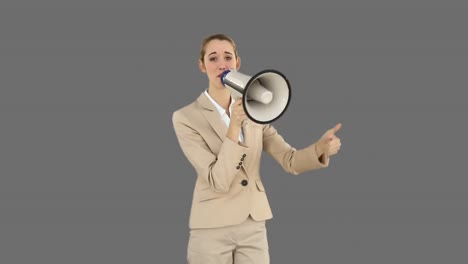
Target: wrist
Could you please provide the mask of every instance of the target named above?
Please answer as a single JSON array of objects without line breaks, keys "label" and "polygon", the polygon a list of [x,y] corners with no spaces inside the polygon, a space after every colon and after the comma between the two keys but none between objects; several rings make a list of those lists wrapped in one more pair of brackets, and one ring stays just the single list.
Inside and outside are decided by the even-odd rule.
[{"label": "wrist", "polygon": [[233,121],[231,121],[229,125],[229,129],[234,130],[240,130],[241,126],[241,124],[239,124]]},{"label": "wrist", "polygon": [[231,123],[229,126],[227,133],[227,136],[232,140],[237,143],[240,132],[240,126],[236,126],[235,124]]},{"label": "wrist", "polygon": [[320,142],[317,142],[315,145],[315,149],[318,156],[320,156],[325,153],[325,149],[322,142],[318,141]]}]

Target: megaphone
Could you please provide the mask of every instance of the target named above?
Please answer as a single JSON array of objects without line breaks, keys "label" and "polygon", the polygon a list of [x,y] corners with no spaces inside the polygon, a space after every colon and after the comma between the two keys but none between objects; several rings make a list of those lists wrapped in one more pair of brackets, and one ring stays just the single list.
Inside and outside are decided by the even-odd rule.
[{"label": "megaphone", "polygon": [[289,105],[291,94],[291,89],[290,84],[285,75],[278,71],[273,69],[269,69],[261,71],[252,76],[244,74],[233,69],[230,69],[223,72],[221,76],[221,81],[224,86],[231,89],[235,97],[242,96],[244,110],[247,116],[253,121],[260,124],[266,124],[274,121],[283,115]]}]

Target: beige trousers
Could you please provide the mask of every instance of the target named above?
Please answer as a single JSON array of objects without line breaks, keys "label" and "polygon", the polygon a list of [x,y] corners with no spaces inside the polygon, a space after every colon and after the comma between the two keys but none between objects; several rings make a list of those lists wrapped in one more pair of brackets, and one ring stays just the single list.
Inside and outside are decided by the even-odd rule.
[{"label": "beige trousers", "polygon": [[255,221],[250,217],[240,225],[217,228],[203,229],[191,229],[188,245],[187,256],[188,264],[270,264],[266,225],[264,221]]}]

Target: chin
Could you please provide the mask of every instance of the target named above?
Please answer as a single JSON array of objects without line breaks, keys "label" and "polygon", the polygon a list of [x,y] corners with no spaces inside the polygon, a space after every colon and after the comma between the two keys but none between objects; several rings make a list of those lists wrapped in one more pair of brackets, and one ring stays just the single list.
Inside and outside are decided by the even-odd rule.
[{"label": "chin", "polygon": [[216,88],[222,90],[222,89],[226,89],[228,87],[225,87],[221,81],[219,81],[215,82],[215,84]]},{"label": "chin", "polygon": [[220,90],[224,90],[228,88],[222,85],[218,85],[217,88]]}]

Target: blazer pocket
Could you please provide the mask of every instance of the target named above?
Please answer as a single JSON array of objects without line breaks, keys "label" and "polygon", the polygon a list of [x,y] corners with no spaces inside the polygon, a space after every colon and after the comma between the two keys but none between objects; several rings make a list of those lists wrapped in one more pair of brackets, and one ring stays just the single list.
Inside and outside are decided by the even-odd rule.
[{"label": "blazer pocket", "polygon": [[260,179],[256,179],[256,184],[259,191],[264,192],[265,192],[265,189],[263,185],[261,180]]},{"label": "blazer pocket", "polygon": [[198,196],[198,201],[200,202],[209,200],[222,197],[226,195],[227,194],[215,192],[213,191],[209,188],[206,189],[200,190]]}]

